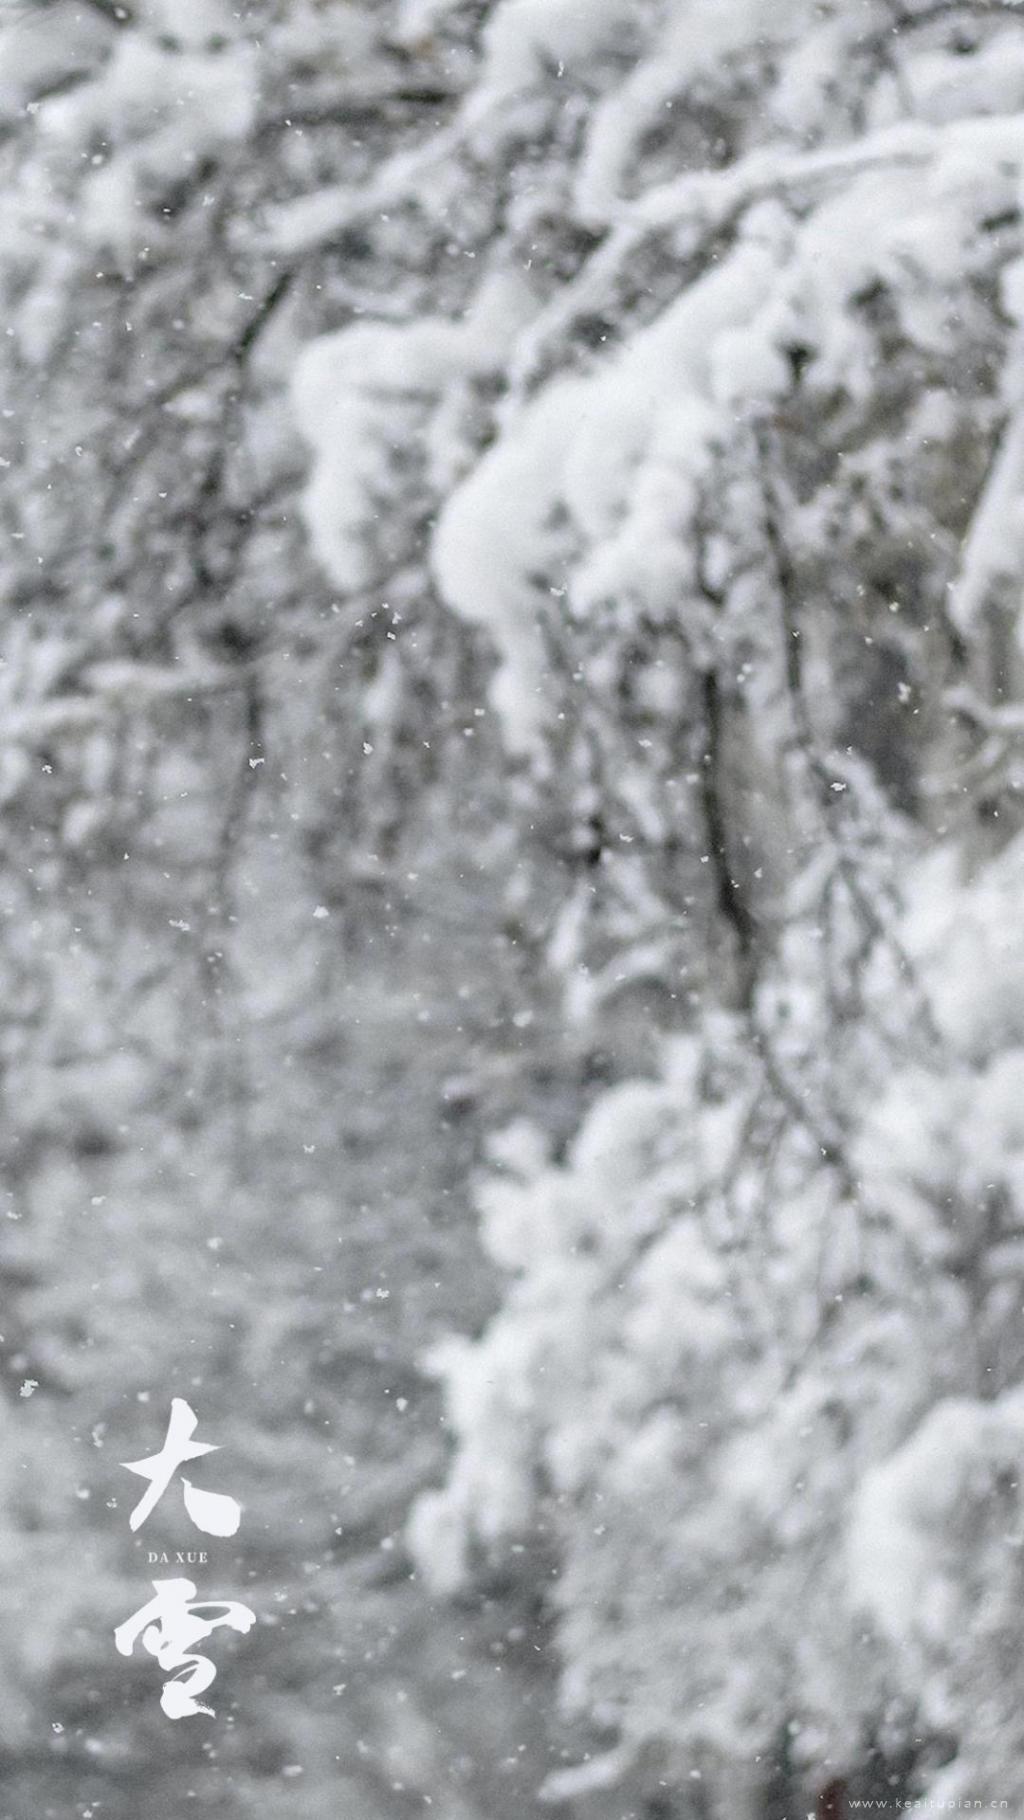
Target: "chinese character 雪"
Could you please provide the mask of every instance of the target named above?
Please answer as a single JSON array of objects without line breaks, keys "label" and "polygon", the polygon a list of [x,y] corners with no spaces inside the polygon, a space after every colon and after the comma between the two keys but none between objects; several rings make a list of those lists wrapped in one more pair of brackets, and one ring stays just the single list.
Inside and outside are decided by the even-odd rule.
[{"label": "chinese character \u96ea", "polygon": [[[202,1713],[213,1716],[215,1710],[196,1699],[215,1680],[216,1670],[208,1658],[191,1652],[192,1646],[223,1624],[245,1635],[255,1621],[255,1613],[237,1601],[195,1601],[196,1585],[183,1578],[153,1581],[155,1597],[114,1631],[115,1643],[120,1654],[130,1656],[141,1634],[143,1646],[165,1670],[178,1670],[164,1684],[160,1703],[163,1711],[171,1720]],[[216,1616],[202,1617],[201,1613],[220,1613]]]}]

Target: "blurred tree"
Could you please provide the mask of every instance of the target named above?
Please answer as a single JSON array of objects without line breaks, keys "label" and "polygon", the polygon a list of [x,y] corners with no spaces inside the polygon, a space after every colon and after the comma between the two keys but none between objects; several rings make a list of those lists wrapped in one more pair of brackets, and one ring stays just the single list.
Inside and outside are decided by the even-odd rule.
[{"label": "blurred tree", "polygon": [[[430,281],[400,242],[375,250],[363,229],[285,260],[265,237],[272,214],[341,179],[355,187],[452,108],[461,66],[419,63],[388,37],[388,9],[137,1],[123,10],[56,1],[0,15],[0,155],[4,169],[3,506],[4,615],[0,771],[3,1189],[1,1358],[8,1416],[0,1813],[121,1815],[199,1813],[401,1816],[431,1797],[457,1820],[519,1810],[547,1758],[534,1623],[527,1637],[513,1604],[439,1613],[421,1596],[400,1539],[410,1498],[438,1471],[444,1430],[417,1366],[423,1342],[457,1319],[483,1319],[491,1290],[461,1190],[487,1120],[542,1103],[568,1128],[579,1100],[538,980],[527,995],[501,903],[515,848],[497,742],[475,716],[485,665],[462,627],[417,598],[410,550],[396,547],[374,586],[333,591],[312,559],[296,502],[305,462],[287,391],[301,340],[364,313],[372,296]],[[260,1623],[219,1668],[216,1729],[167,1726],[152,1665],[116,1657],[112,1629],[141,1604],[147,1548],[181,1546],[173,1510],[132,1542],[124,1460],[151,1450],[173,1393],[194,1401],[247,1512],[206,1591],[246,1598]]]}]

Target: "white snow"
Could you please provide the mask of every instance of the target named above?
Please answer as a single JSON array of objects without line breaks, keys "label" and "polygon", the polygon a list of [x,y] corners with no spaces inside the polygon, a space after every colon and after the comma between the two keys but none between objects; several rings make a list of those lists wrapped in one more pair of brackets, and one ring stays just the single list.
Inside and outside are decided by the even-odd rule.
[{"label": "white snow", "polygon": [[20,8],[0,24],[0,116],[18,115],[36,94],[52,83],[94,69],[110,46],[111,30],[97,14],[69,0],[36,12]]},{"label": "white snow", "polygon": [[493,11],[484,32],[484,63],[476,107],[481,111],[529,86],[545,73],[545,66],[573,70],[587,63],[608,39],[635,15],[637,0],[506,0]]},{"label": "white snow", "polygon": [[673,104],[686,109],[686,88],[701,71],[721,65],[731,55],[758,40],[767,45],[776,34],[785,40],[809,11],[807,0],[730,0],[730,5],[715,4],[713,0],[687,0],[675,8],[658,48],[640,62],[635,71],[596,108],[577,175],[575,201],[582,218],[600,225],[615,217],[620,210],[625,172],[643,133]]},{"label": "white snow", "polygon": [[956,1397],[937,1404],[900,1449],[866,1473],[853,1503],[847,1539],[847,1567],[852,1599],[871,1614],[880,1630],[898,1645],[931,1639],[950,1648],[949,1627],[966,1564],[962,1558],[963,1536],[958,1523],[969,1495],[984,1495],[985,1481],[978,1474],[1003,1468],[1018,1475],[1024,1443],[1024,1392],[1016,1390],[988,1403]]},{"label": "white snow", "polygon": [[555,562],[562,541],[552,513],[556,479],[567,458],[578,429],[584,401],[584,387],[572,380],[550,387],[531,409],[519,435],[501,440],[484,457],[446,503],[432,545],[432,565],[443,596],[464,618],[487,628],[500,656],[500,667],[490,694],[513,750],[530,749],[544,720],[543,686],[546,660],[537,621],[548,600],[541,600],[531,576],[543,572],[546,559]]},{"label": "white snow", "polygon": [[917,115],[938,125],[973,115],[1017,114],[1024,106],[1024,47],[1019,32],[1011,27],[995,33],[969,57],[944,49],[930,48],[922,52],[901,56],[901,83]]},{"label": "white snow", "polygon": [[[436,412],[443,397],[499,360],[515,331],[535,307],[530,289],[517,275],[497,276],[481,291],[470,314],[462,322],[430,317],[402,327],[377,321],[361,323],[313,342],[303,353],[294,375],[293,400],[298,424],[315,454],[303,507],[314,547],[325,568],[339,583],[355,589],[370,585],[377,574],[375,536],[391,482],[392,463],[415,428]],[[459,457],[451,434],[432,447],[433,460],[446,469]],[[439,536],[438,572],[447,591],[446,544]],[[485,608],[474,614],[474,599],[468,596],[467,617],[489,618]],[[500,569],[500,553],[490,555],[488,580]],[[458,549],[451,549],[451,562],[458,571]],[[510,527],[516,521],[505,505],[505,520]]]},{"label": "white snow", "polygon": [[166,50],[137,33],[120,35],[103,73],[96,80],[50,100],[40,119],[40,131],[66,151],[81,146],[83,157],[92,142],[100,137],[109,149],[83,182],[78,226],[94,244],[128,254],[145,226],[139,210],[143,183],[169,185],[194,173],[208,152],[247,133],[254,117],[256,58],[248,46],[236,46],[230,56]]},{"label": "white snow", "polygon": [[982,494],[974,510],[962,550],[960,567],[950,595],[949,609],[952,620],[963,633],[969,632],[987,605],[1002,600],[1008,587],[1019,586],[1024,560],[1024,405],[1018,405],[1013,411],[1003,433]]},{"label": "white snow", "polygon": [[752,236],[724,264],[695,286],[592,379],[567,378],[550,384],[520,413],[446,504],[434,540],[433,561],[441,592],[462,616],[487,626],[503,661],[492,695],[513,748],[530,749],[544,714],[544,650],[537,619],[552,610],[551,597],[536,581],[551,564],[551,588],[562,582],[561,566],[583,545],[590,555],[571,572],[570,600],[578,611],[625,588],[657,604],[676,596],[690,559],[678,531],[693,503],[709,444],[720,424],[714,386],[732,403],[731,377],[741,361],[758,360],[758,378],[771,389],[780,383],[780,362],[756,342],[752,358],[740,336],[725,339],[737,324],[749,324],[766,292],[776,264],[772,250]]}]

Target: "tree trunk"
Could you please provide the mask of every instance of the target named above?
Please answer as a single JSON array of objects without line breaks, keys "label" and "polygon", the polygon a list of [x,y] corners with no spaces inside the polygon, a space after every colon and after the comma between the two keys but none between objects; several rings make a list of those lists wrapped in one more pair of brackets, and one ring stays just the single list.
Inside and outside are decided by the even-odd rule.
[{"label": "tree trunk", "polygon": [[818,1794],[815,1811],[816,1820],[846,1820],[847,1811],[846,1798],[846,1784],[844,1780],[836,1778],[825,1785]]}]

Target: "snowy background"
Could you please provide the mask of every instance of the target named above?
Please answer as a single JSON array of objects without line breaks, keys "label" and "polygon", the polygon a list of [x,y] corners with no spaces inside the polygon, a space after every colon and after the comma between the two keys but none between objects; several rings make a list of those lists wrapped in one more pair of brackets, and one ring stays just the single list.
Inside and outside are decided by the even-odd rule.
[{"label": "snowy background", "polygon": [[[523,1820],[846,1820],[861,1802],[1024,1807],[1024,8],[995,0],[0,0],[0,1820]],[[215,1719],[166,1720],[154,1663],[117,1656],[112,1634],[149,1596],[145,1551],[196,1544],[170,1494],[137,1538],[123,1463],[157,1451],[172,1395],[188,1398],[218,1453],[201,1483],[242,1500],[239,1536],[213,1545],[200,1596],[243,1599],[258,1615],[250,1635],[213,1638]]]}]

